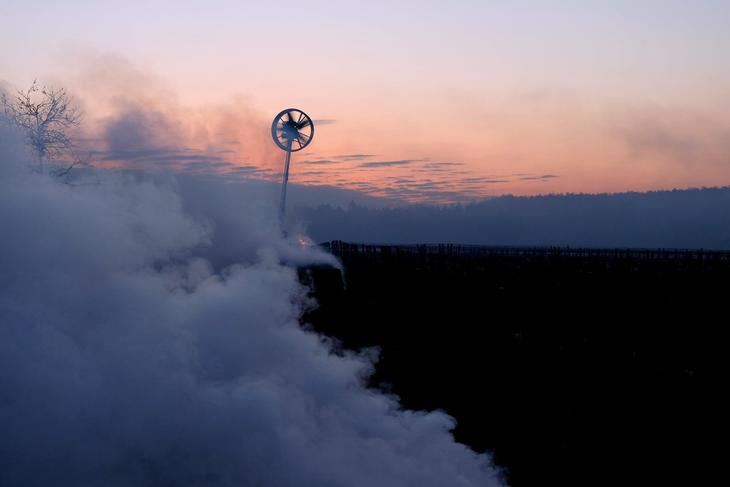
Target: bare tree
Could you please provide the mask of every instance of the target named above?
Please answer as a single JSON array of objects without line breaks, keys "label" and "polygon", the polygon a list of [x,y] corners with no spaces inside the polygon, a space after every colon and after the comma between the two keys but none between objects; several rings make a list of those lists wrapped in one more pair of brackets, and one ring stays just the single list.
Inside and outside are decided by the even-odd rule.
[{"label": "bare tree", "polygon": [[23,131],[35,157],[39,170],[43,172],[46,160],[58,162],[52,170],[54,174],[65,175],[75,166],[85,163],[75,154],[73,142],[69,136],[69,131],[80,124],[81,114],[79,110],[73,103],[65,89],[41,86],[35,81],[27,91],[17,90],[14,98],[4,94],[0,97],[6,116]]}]

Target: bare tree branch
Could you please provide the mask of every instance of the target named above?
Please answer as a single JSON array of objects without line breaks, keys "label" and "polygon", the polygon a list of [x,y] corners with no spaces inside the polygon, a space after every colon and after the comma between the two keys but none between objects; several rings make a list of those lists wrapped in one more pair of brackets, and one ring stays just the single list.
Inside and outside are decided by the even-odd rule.
[{"label": "bare tree branch", "polygon": [[75,166],[81,164],[80,160],[74,153],[74,146],[69,134],[70,129],[79,125],[81,121],[81,114],[64,88],[59,88],[40,86],[35,80],[27,91],[18,90],[13,98],[3,94],[0,98],[6,116],[25,133],[27,141],[35,156],[40,169],[44,171],[44,161],[72,160],[71,164],[61,171],[65,175]]}]

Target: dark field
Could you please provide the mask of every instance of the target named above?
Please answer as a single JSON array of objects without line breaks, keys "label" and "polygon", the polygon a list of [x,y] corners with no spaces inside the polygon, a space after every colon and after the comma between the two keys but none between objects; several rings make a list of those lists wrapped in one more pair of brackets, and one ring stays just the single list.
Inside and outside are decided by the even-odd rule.
[{"label": "dark field", "polygon": [[301,269],[301,279],[309,284],[320,306],[305,315],[304,321],[320,332],[340,340],[346,350],[377,346],[382,353],[370,385],[394,392],[408,409],[443,409],[458,420],[455,438],[478,451],[490,451],[512,487],[558,485],[618,485],[705,484],[724,460],[726,437],[722,431],[727,403],[721,398],[728,383],[722,372],[727,362],[725,333],[730,285],[730,253],[689,251],[544,249],[435,246],[359,246],[335,242],[327,245],[344,263],[346,287],[337,270],[322,268]]}]

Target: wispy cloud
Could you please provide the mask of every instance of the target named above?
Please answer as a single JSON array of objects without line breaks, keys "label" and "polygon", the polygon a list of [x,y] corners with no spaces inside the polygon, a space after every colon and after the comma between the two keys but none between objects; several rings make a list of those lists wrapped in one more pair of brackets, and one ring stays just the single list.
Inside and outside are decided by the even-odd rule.
[{"label": "wispy cloud", "polygon": [[205,164],[212,167],[219,167],[233,165],[223,157],[219,155],[199,152],[195,152],[191,150],[170,148],[163,147],[161,148],[150,148],[123,150],[93,151],[92,155],[98,157],[102,160],[107,161],[133,162],[142,161],[153,164],[172,164],[177,163],[190,165],[191,164]]},{"label": "wispy cloud", "polygon": [[551,174],[547,174],[545,175],[531,175],[525,176],[518,178],[521,180],[540,180],[542,181],[556,178],[559,176]]},{"label": "wispy cloud", "polygon": [[471,177],[467,178],[461,179],[461,182],[467,184],[488,184],[503,183],[507,183],[511,181],[508,179],[504,179],[484,177]]},{"label": "wispy cloud", "polygon": [[343,161],[331,159],[314,159],[310,160],[305,160],[297,163],[299,164],[310,165],[320,165],[335,164],[342,163]]},{"label": "wispy cloud", "polygon": [[[445,168],[457,166],[462,166],[465,164],[461,162],[430,162],[424,165],[425,168],[435,169],[436,168]],[[426,160],[428,159],[423,159]]]},{"label": "wispy cloud", "polygon": [[226,171],[226,173],[249,173],[267,171],[263,169],[256,166],[250,165],[243,165],[241,166],[236,166]]},{"label": "wispy cloud", "polygon": [[344,161],[362,160],[374,157],[377,156],[374,154],[348,154],[344,155],[340,155],[334,157],[337,159],[340,159]]},{"label": "wispy cloud", "polygon": [[421,162],[425,159],[402,159],[404,160],[380,161],[374,161],[361,163],[356,167],[363,168],[368,168],[387,167],[408,165],[417,162]]}]

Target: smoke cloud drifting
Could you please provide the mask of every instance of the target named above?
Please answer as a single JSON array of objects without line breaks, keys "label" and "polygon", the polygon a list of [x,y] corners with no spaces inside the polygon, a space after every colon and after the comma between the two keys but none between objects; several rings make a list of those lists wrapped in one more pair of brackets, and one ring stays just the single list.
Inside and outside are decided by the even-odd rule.
[{"label": "smoke cloud drifting", "polygon": [[272,209],[256,201],[232,207],[225,192],[210,196],[201,185],[158,176],[151,178],[105,172],[67,184],[27,170],[24,155],[3,123],[0,144],[0,486],[71,485],[159,486],[168,485],[305,486],[482,486],[499,484],[488,458],[454,442],[449,432],[454,421],[440,412],[403,411],[395,399],[364,388],[363,381],[373,366],[366,356],[334,355],[327,340],[301,329],[298,320],[309,302],[294,269],[280,262],[329,262],[332,257],[312,249],[303,249],[279,236]]}]

